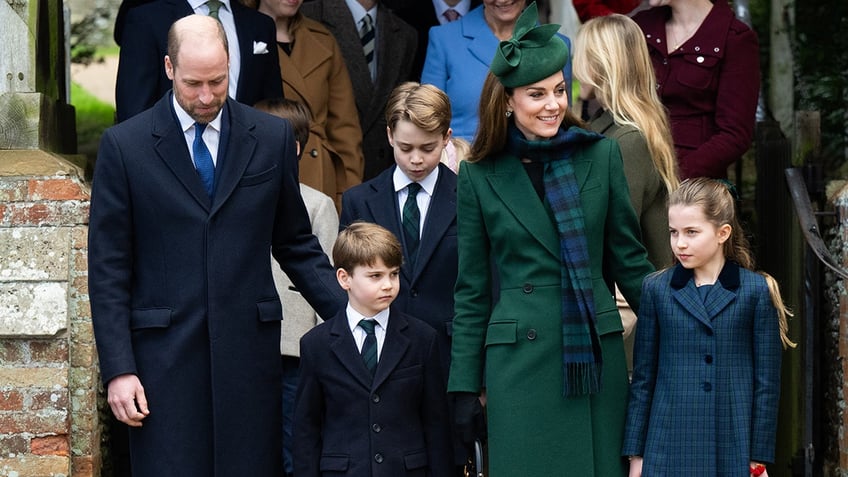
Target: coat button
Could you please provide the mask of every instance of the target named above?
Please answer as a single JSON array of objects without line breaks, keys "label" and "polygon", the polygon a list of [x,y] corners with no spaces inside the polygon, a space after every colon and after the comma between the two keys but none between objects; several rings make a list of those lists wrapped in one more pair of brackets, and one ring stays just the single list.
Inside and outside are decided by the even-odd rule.
[{"label": "coat button", "polygon": [[376,423],[374,423],[373,425],[372,423],[372,428],[373,432],[377,433],[381,432],[382,429],[380,425]]},{"label": "coat button", "polygon": [[707,364],[711,364],[713,361],[713,357],[710,355],[705,355],[704,358],[704,362]]},{"label": "coat button", "polygon": [[698,56],[696,59],[697,62],[699,63],[703,63],[705,60],[706,59],[702,56]]},{"label": "coat button", "polygon": [[527,283],[523,285],[523,291],[524,293],[529,294],[533,292],[534,290],[534,288],[532,284]]},{"label": "coat button", "polygon": [[531,340],[535,340],[537,336],[537,334],[536,330],[531,328],[531,329],[528,330],[527,335],[527,339],[533,341]]},{"label": "coat button", "polygon": [[318,150],[313,148],[310,152],[310,156],[314,158],[317,157],[318,157]]},{"label": "coat button", "polygon": [[380,396],[377,394],[373,394],[371,397],[372,402],[375,403],[379,403],[380,401]]},{"label": "coat button", "polygon": [[383,462],[384,460],[383,454],[377,453],[374,457],[375,462],[378,463],[378,464]]},{"label": "coat button", "polygon": [[710,392],[712,388],[711,383],[707,382],[703,383],[702,387],[705,392]]},{"label": "coat button", "polygon": [[414,298],[418,296],[418,292],[417,289],[411,289],[410,292],[410,296]]}]

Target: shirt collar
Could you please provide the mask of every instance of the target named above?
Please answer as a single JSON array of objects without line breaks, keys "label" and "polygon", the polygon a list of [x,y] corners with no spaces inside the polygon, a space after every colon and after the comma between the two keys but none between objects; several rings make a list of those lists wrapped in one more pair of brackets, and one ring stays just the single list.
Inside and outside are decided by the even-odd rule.
[{"label": "shirt collar", "polygon": [[448,5],[444,0],[435,0],[433,1],[437,16],[441,20],[443,15],[447,10],[451,8],[453,9],[462,16],[466,15],[470,9],[470,0],[462,0],[456,5],[452,7]]},{"label": "shirt collar", "polygon": [[[419,183],[424,191],[432,198],[434,191],[439,175],[439,166],[437,165],[431,173],[422,180]],[[395,169],[393,173],[393,180],[395,192],[399,192],[408,186],[413,181],[408,178],[399,167],[395,166]]]},{"label": "shirt collar", "polygon": [[[185,133],[195,124],[195,120],[182,108],[176,100],[175,95],[171,95],[173,107],[178,119],[182,131]],[[223,107],[217,116],[207,125],[219,133],[221,132],[221,126]]]},{"label": "shirt collar", "polygon": [[372,319],[378,323],[383,330],[387,329],[390,308],[387,308],[376,315],[372,317],[366,317],[357,311],[348,303],[346,310],[346,314],[349,324],[349,328],[353,331],[362,319]]},{"label": "shirt collar", "polygon": [[[190,7],[194,10],[201,6],[205,4],[207,0],[187,0]],[[222,4],[227,10],[231,11],[230,0],[220,0]]]},{"label": "shirt collar", "polygon": [[371,10],[367,10],[356,0],[345,0],[345,1],[352,15],[358,31],[361,26],[361,21],[366,14],[370,14],[376,29],[377,13],[377,3]]}]

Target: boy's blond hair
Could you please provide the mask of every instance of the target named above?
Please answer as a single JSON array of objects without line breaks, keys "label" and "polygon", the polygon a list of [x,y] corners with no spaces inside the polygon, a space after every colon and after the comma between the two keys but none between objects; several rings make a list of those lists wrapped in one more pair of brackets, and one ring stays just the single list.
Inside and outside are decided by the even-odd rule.
[{"label": "boy's blond hair", "polygon": [[356,221],[341,232],[338,236],[333,248],[333,259],[336,269],[343,269],[352,274],[355,267],[374,265],[379,258],[388,267],[400,267],[403,261],[403,253],[400,243],[393,233],[381,226],[373,223]]}]

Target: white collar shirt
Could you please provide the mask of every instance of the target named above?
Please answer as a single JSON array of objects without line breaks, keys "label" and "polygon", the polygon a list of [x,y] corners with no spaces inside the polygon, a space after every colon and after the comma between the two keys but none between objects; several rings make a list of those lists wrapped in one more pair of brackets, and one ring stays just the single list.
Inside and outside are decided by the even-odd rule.
[{"label": "white collar shirt", "polygon": [[[176,100],[175,96],[172,93],[172,103],[185,139],[189,153],[194,164],[194,160],[193,144],[195,137],[195,122]],[[223,108],[215,118],[208,125],[205,129],[202,135],[204,142],[209,150],[214,164],[217,168],[217,160],[221,129]]]},{"label": "white collar shirt", "polygon": [[348,320],[348,324],[359,352],[361,352],[366,336],[365,330],[358,326],[359,322],[364,319],[371,319],[376,321],[375,331],[375,335],[377,342],[377,354],[379,362],[386,335],[386,331],[389,319],[389,307],[372,317],[367,317],[358,312],[348,303],[346,310],[346,315]]},{"label": "white collar shirt", "polygon": [[[430,202],[435,190],[439,175],[439,167],[437,166],[429,175],[419,182],[422,188],[415,198],[419,209],[421,221],[419,225],[419,236],[421,236],[429,207]],[[408,191],[407,186],[413,181],[408,178],[399,167],[395,167],[393,178],[394,188],[397,194],[399,215],[402,222],[403,208],[408,195]]]}]

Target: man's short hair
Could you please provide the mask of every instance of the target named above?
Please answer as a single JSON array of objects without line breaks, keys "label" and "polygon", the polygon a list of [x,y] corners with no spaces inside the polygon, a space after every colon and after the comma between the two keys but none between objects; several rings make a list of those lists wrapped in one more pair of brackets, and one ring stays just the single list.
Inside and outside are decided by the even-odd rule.
[{"label": "man's short hair", "polygon": [[271,98],[262,100],[253,105],[256,109],[266,112],[281,118],[287,119],[291,123],[296,141],[300,144],[300,150],[302,155],[310,135],[310,124],[312,120],[312,116],[308,108],[302,102],[285,98]]}]

